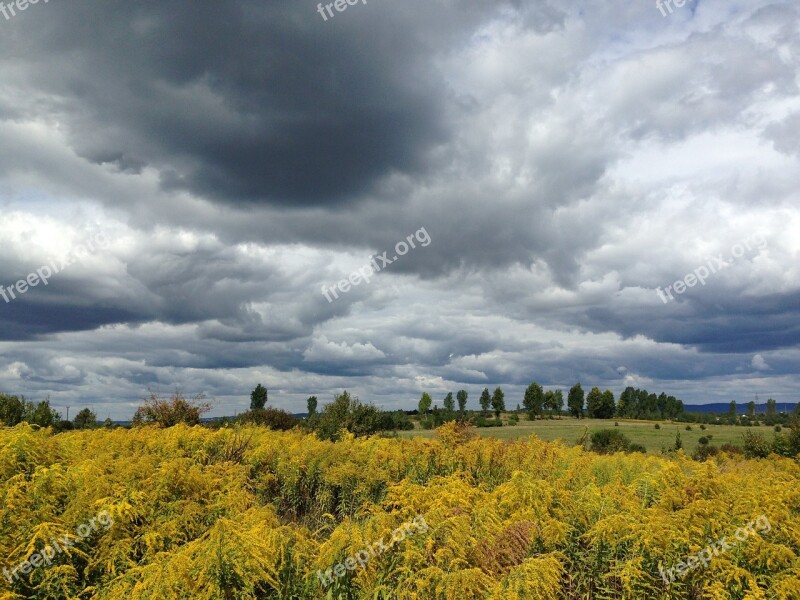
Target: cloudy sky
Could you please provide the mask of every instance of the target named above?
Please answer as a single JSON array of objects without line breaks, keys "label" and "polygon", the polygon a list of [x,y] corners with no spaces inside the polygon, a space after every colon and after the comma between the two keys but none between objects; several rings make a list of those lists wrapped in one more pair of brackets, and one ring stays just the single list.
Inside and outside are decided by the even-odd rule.
[{"label": "cloudy sky", "polygon": [[[531,379],[564,390],[577,381],[619,392],[628,385],[672,393],[689,403],[800,400],[800,7],[795,0],[702,0],[659,10],[654,1],[562,2],[547,0],[368,0],[329,14],[310,0],[137,1],[57,0],[0,17],[0,280],[9,301],[0,300],[0,391],[51,399],[57,408],[92,406],[101,418],[128,419],[148,389],[208,394],[217,416],[243,411],[257,382],[268,386],[272,404],[299,413],[312,393],[325,402],[342,388],[386,408],[412,408],[424,390],[439,403],[448,391],[466,388],[473,408],[482,388],[502,385],[512,408]],[[392,264],[336,294],[322,294],[385,252]],[[398,243],[411,237],[416,247],[398,257]]]}]

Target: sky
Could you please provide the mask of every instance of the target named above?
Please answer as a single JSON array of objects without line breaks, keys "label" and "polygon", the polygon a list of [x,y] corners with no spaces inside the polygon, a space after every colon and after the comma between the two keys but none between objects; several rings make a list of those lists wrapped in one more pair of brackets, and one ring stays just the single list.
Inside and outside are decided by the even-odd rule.
[{"label": "sky", "polygon": [[216,416],[243,412],[257,383],[267,386],[271,405],[301,413],[312,393],[324,404],[344,389],[379,407],[413,409],[424,390],[440,405],[447,392],[466,388],[473,409],[483,388],[501,386],[512,409],[531,381],[565,391],[576,382],[620,393],[627,385],[672,394],[691,404],[753,400],[800,401],[800,7],[795,0],[705,0],[657,6],[655,1],[559,2],[544,0],[368,0],[327,8],[309,0],[137,1],[51,0],[0,14],[0,366],[0,391],[49,400],[57,409],[91,407],[100,418],[128,419],[149,391],[207,395]]}]

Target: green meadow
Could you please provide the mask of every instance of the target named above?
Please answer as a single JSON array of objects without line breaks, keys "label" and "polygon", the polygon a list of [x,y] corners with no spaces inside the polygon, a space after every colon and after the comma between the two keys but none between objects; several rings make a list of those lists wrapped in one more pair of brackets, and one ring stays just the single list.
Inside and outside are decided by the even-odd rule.
[{"label": "green meadow", "polygon": [[[710,437],[709,444],[717,446],[727,443],[742,446],[744,431],[760,432],[770,441],[775,432],[772,426],[757,426],[749,427],[707,424],[705,430],[701,430],[700,424],[689,424],[692,430],[686,431],[686,423],[672,423],[668,421],[642,421],[618,419],[578,419],[567,417],[530,421],[521,415],[518,425],[508,424],[508,413],[501,417],[505,423],[503,427],[481,428],[476,430],[481,437],[513,440],[526,438],[533,434],[542,439],[550,441],[559,439],[568,444],[573,444],[588,430],[589,434],[602,429],[615,428],[615,422],[619,424],[617,428],[634,442],[644,445],[650,453],[660,453],[662,448],[672,448],[675,442],[676,433],[680,433],[684,451],[688,453],[695,449],[701,436]],[[417,423],[417,430],[399,432],[400,437],[432,437],[435,433],[430,430],[422,430]],[[656,423],[660,424],[660,429],[655,428]]]}]

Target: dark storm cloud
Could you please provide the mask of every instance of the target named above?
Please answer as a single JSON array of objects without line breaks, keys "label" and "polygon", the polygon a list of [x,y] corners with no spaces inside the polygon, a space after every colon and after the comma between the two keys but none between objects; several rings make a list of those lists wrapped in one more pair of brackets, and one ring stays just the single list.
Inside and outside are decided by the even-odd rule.
[{"label": "dark storm cloud", "polygon": [[[379,179],[393,173],[419,174],[431,167],[429,151],[451,135],[443,114],[448,90],[440,74],[427,62],[431,55],[469,33],[473,24],[500,7],[487,2],[467,2],[453,15],[428,3],[372,4],[330,22],[322,21],[311,2],[291,1],[206,3],[176,0],[165,2],[72,2],[48,6],[10,24],[18,34],[11,52],[30,61],[29,79],[67,129],[71,144],[80,155],[101,164],[115,164],[121,171],[135,173],[147,165],[158,170],[164,188],[187,189],[202,196],[226,201],[301,206],[348,203],[367,195]],[[543,27],[560,16],[554,9],[541,13]],[[43,106],[19,108],[19,114],[29,116]]]}]

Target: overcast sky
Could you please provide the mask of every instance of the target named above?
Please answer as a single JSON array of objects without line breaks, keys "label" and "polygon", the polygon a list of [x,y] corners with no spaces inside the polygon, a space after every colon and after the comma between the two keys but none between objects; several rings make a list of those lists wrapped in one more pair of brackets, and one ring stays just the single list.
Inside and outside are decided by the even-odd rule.
[{"label": "overcast sky", "polygon": [[[660,10],[653,1],[561,2],[541,0],[371,0],[328,12],[311,0],[194,1],[53,0],[0,19],[0,282],[9,301],[0,300],[0,390],[71,407],[93,406],[99,418],[128,419],[147,390],[208,394],[216,416],[244,411],[257,382],[268,386],[271,404],[299,413],[312,393],[325,403],[343,389],[382,407],[411,409],[425,390],[440,404],[446,392],[466,388],[473,408],[483,387],[503,386],[512,409],[530,381],[565,390],[575,382],[620,391],[629,385],[674,394],[688,403],[800,400],[800,5],[794,0],[703,0]],[[322,294],[385,251],[392,264],[338,294]],[[16,284],[46,266],[55,273],[20,292]],[[410,236],[416,247],[399,257],[396,244]]]}]

